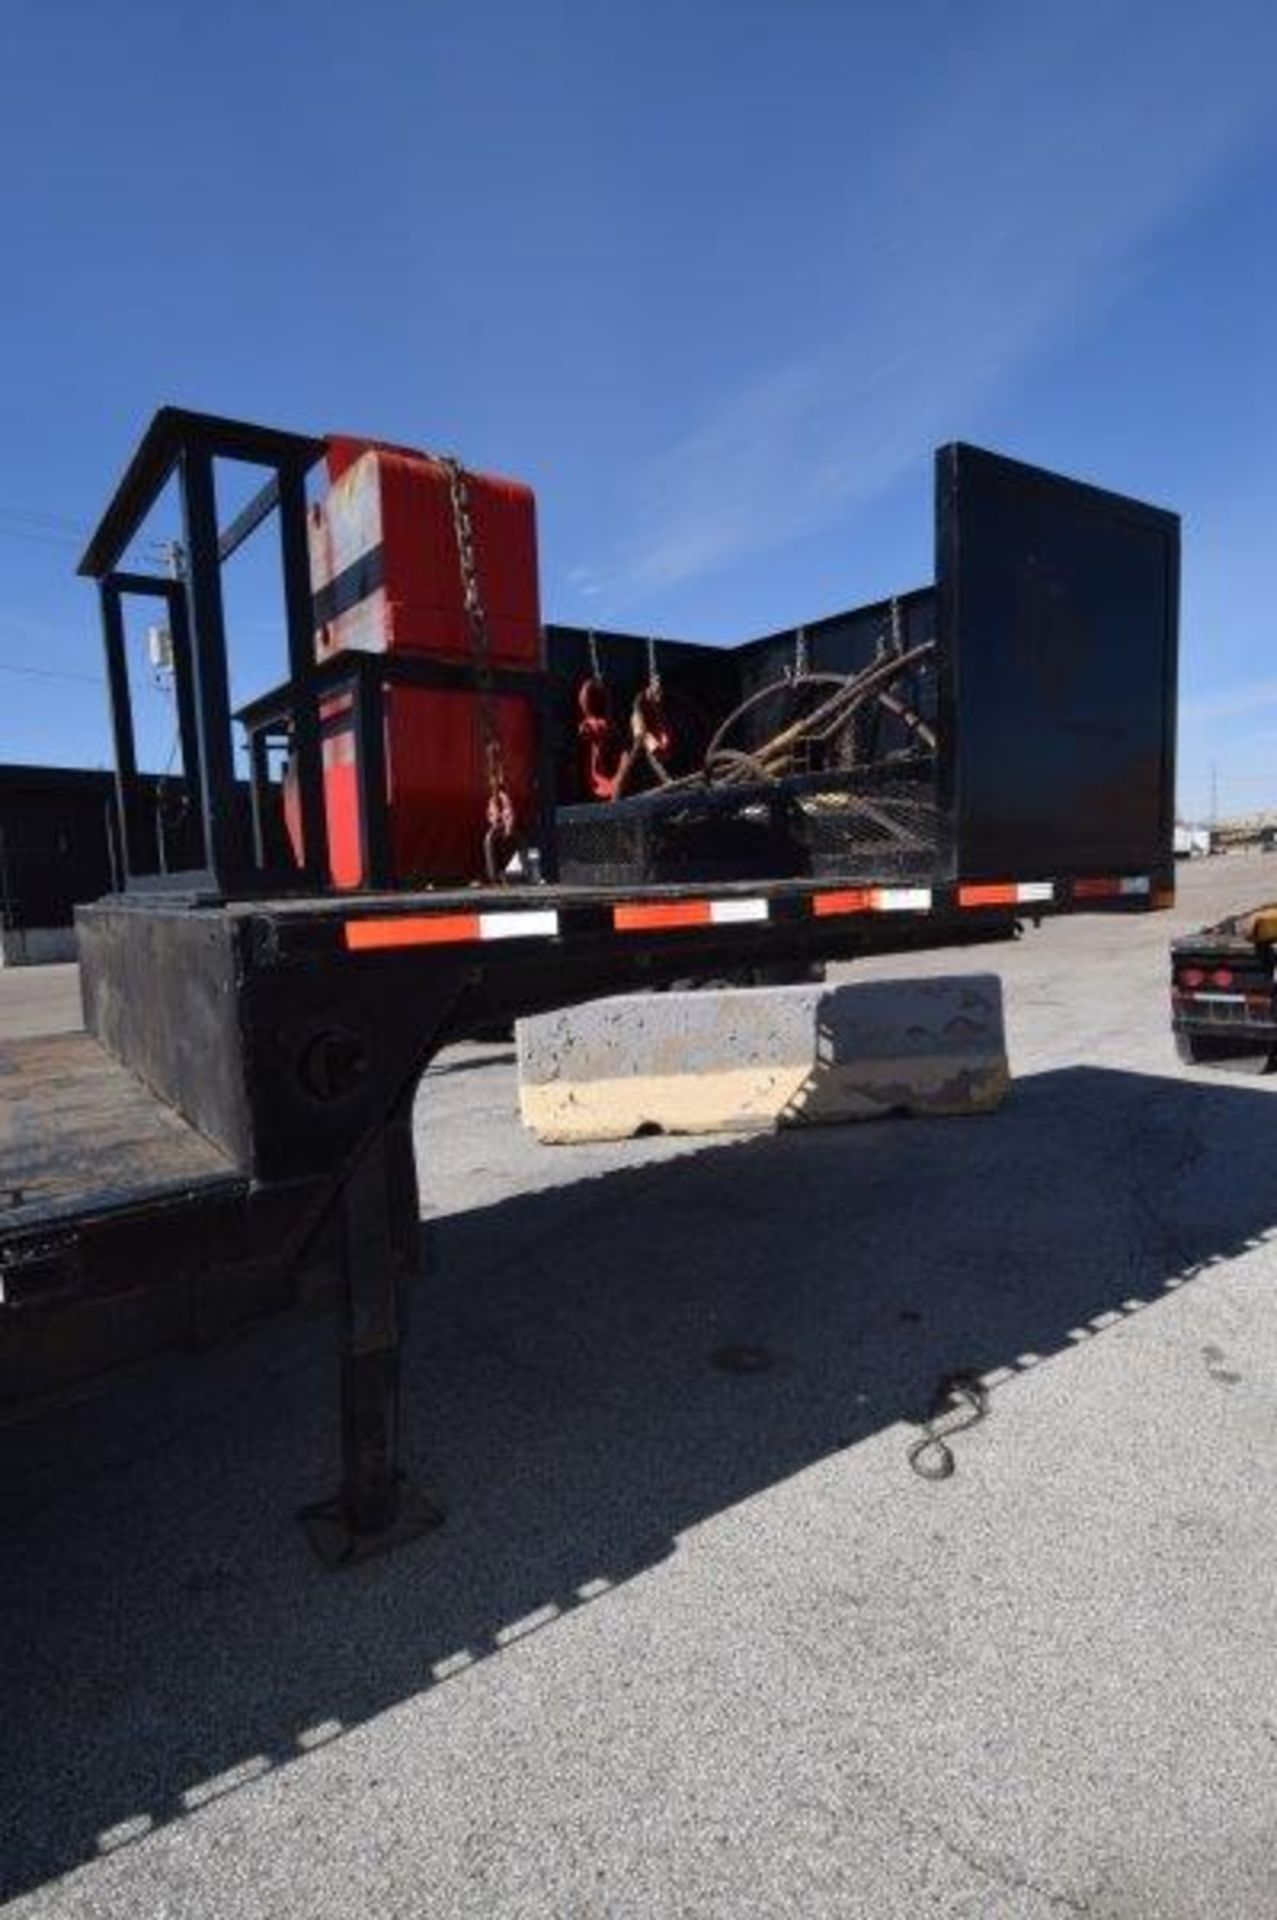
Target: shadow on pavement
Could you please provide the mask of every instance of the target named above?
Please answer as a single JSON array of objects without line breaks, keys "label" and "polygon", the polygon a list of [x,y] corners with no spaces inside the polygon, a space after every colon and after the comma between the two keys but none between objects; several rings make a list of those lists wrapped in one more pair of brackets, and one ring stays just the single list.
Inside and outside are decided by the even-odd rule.
[{"label": "shadow on pavement", "polygon": [[[410,1697],[463,1674],[466,1666],[660,1562],[684,1530],[889,1425],[922,1415],[942,1374],[1034,1365],[1252,1244],[1277,1222],[1277,1106],[1268,1090],[1081,1068],[1026,1077],[994,1118],[833,1128],[727,1144],[450,1215],[432,1230],[432,1270],[419,1294],[407,1382],[409,1456],[450,1510],[444,1531],[338,1576],[317,1569],[287,1508],[329,1490],[336,1477],[332,1325],[281,1318],[230,1349],[168,1364],[89,1405],[0,1437],[0,1479],[7,1553],[1,1607],[4,1889],[10,1895],[130,1841]],[[730,1345],[764,1348],[775,1364],[744,1375],[717,1370],[709,1356]]]}]

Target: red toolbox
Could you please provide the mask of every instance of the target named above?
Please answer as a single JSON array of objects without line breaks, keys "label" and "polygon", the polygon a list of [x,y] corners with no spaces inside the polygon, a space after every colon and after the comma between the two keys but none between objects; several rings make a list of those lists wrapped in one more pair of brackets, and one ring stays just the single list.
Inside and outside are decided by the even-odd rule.
[{"label": "red toolbox", "polygon": [[[522,833],[534,840],[539,740],[536,701],[543,673],[534,495],[521,483],[468,472],[465,476],[476,576],[486,619],[488,668],[528,675],[528,696],[508,687],[480,696],[475,640],[467,615],[449,468],[426,453],[338,436],[328,446],[329,491],[309,512],[310,548],[318,660],[352,652],[386,655],[386,676],[381,685],[391,879],[400,886],[463,882],[483,877],[489,791],[488,716],[500,743],[505,786]],[[365,884],[353,696],[336,691],[321,701],[324,780],[331,878],[341,888]],[[409,685],[403,677],[414,658],[475,670],[472,687]],[[289,839],[300,858],[301,828],[295,780],[285,779],[284,807]]]},{"label": "red toolbox", "polygon": [[[340,436],[328,440],[329,491],[310,513],[311,574],[316,601],[318,655],[322,659],[345,648],[390,653],[405,651],[446,659],[470,658],[471,644],[465,613],[448,468],[428,454]],[[517,481],[470,473],[466,476],[480,596],[486,610],[492,666],[539,669],[542,657],[534,495]]]}]

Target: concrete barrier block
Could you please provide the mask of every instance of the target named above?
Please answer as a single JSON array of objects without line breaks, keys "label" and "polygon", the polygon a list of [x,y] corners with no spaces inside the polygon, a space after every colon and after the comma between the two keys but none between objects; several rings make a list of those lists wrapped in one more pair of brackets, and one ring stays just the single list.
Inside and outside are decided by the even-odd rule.
[{"label": "concrete barrier block", "polygon": [[520,1110],[525,1124],[545,1143],[620,1139],[646,1132],[752,1131],[877,1117],[890,1113],[953,1115],[992,1111],[1002,1102],[1009,1084],[1000,981],[990,974],[948,978],[626,996],[579,1005],[517,1023]]}]

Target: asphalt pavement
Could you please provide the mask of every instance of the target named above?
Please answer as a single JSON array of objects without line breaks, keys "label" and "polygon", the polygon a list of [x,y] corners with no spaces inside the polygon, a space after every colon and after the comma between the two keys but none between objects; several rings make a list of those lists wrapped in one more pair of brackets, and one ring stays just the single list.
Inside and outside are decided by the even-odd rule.
[{"label": "asphalt pavement", "polygon": [[[431,1268],[415,1300],[405,1441],[415,1470],[449,1509],[445,1527],[395,1555],[335,1576],[317,1569],[291,1511],[336,1481],[333,1325],[326,1318],[281,1317],[216,1350],[170,1358],[86,1403],[0,1434],[0,1881],[15,1916],[494,1920],[954,1916],[1277,1916],[1277,1080],[1179,1066],[1168,1036],[1165,949],[1172,932],[1277,893],[1277,859],[1228,857],[1185,866],[1175,913],[1061,919],[1004,945],[867,962],[846,978],[995,970],[1004,978],[1015,1085],[994,1117],[879,1122],[770,1137],[542,1148],[518,1127],[509,1047],[455,1048],[427,1076],[417,1117]],[[953,1476],[921,1480],[905,1458],[942,1379],[961,1369],[988,1383],[987,1416],[952,1438]],[[73,969],[0,977],[0,1025],[74,1019]],[[742,1372],[715,1363],[743,1346],[758,1363]]]}]

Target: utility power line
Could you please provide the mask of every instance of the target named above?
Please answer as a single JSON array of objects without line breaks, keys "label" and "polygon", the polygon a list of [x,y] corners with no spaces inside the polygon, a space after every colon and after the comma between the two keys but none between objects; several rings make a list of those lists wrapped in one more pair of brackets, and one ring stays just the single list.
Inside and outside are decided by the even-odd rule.
[{"label": "utility power line", "polygon": [[77,533],[82,529],[83,523],[79,517],[11,503],[0,503],[0,514],[27,518],[58,526]]},{"label": "utility power line", "polygon": [[51,529],[45,529],[24,525],[9,525],[0,519],[0,538],[25,541],[67,550],[75,550],[81,543],[77,537]]},{"label": "utility power line", "polygon": [[105,684],[102,677],[69,670],[40,668],[23,665],[0,662],[0,672],[38,678],[81,682],[100,687]]},{"label": "utility power line", "polygon": [[[82,549],[87,543],[90,533],[83,524],[66,516],[18,506],[0,504],[0,537],[67,549]],[[164,559],[173,543],[149,538],[131,542],[129,551],[152,562]]]}]

